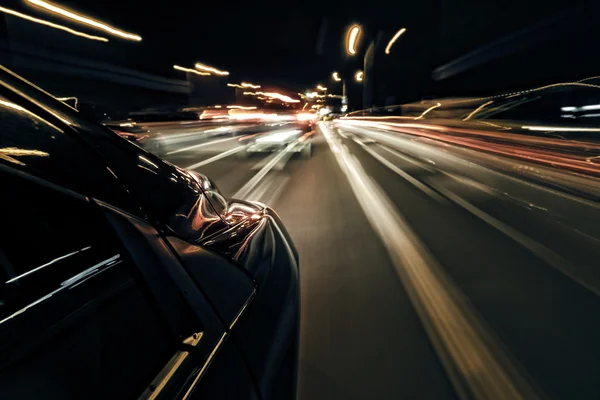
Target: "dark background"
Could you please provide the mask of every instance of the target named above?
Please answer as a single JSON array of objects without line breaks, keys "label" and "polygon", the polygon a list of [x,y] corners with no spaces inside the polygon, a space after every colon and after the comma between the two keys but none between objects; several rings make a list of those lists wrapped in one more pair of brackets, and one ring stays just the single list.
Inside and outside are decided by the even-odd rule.
[{"label": "dark background", "polygon": [[[225,83],[247,81],[293,93],[311,88],[320,83],[331,88],[332,94],[342,91],[330,78],[333,70],[348,78],[348,92],[353,110],[365,106],[395,104],[418,100],[425,96],[472,95],[584,78],[600,72],[600,63],[596,48],[598,7],[593,1],[523,0],[450,0],[289,3],[269,1],[236,3],[176,1],[158,3],[124,0],[117,2],[64,0],[59,4],[142,36],[143,42],[130,42],[111,37],[109,43],[94,42],[2,14],[0,24],[3,47],[2,62],[61,95],[80,95],[98,101],[108,101],[110,85],[104,87],[105,76],[85,76],[91,69],[106,70],[122,67],[134,72],[150,74],[161,82],[139,92],[140,82],[116,82],[128,88],[128,95],[111,101],[133,108],[151,105],[226,101],[233,95]],[[357,69],[363,69],[363,56],[370,42],[376,42],[374,66],[366,77],[374,95],[362,104],[362,86],[349,79]],[[101,32],[54,16],[20,1],[9,0],[3,6],[89,33],[104,36]],[[229,71],[231,76],[223,78],[187,77],[185,73],[173,70],[173,63],[191,68],[196,61]],[[358,22],[363,28],[357,56],[347,57],[344,46],[347,27]],[[86,73],[59,67],[67,62],[64,57],[87,62]],[[403,26],[408,30],[395,44],[390,55],[382,53],[388,41]],[[44,62],[53,59],[56,66],[49,68]],[[15,60],[15,56],[27,53],[27,57]]]}]

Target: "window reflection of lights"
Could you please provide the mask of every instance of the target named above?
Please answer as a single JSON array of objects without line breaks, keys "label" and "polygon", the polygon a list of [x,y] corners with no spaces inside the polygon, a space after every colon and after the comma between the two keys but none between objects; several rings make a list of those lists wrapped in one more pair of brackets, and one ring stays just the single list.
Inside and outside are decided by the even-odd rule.
[{"label": "window reflection of lights", "polygon": [[[0,80],[0,85],[10,89],[33,103],[58,119],[67,125],[72,125],[72,122],[66,119],[62,116],[54,112],[54,111],[30,96],[4,81]],[[12,76],[17,79],[25,83],[52,98],[56,98],[51,94],[42,89],[31,82],[16,74],[9,69],[0,64],[0,69],[4,71]],[[36,117],[50,125],[61,132],[63,131],[46,121],[36,116]]]},{"label": "window reflection of lights", "polygon": [[32,4],[45,9],[53,13],[61,15],[69,19],[74,20],[83,24],[97,28],[113,35],[127,40],[138,41],[142,40],[141,36],[125,32],[111,26],[90,18],[42,0],[25,0]]},{"label": "window reflection of lights", "polygon": [[14,103],[1,100],[0,101],[0,105],[2,105],[25,113],[33,117],[38,120],[43,122],[48,125],[60,132],[63,133],[63,130],[62,130],[44,119],[40,117],[36,114]]},{"label": "window reflection of lights", "polygon": [[363,72],[361,71],[357,71],[355,74],[355,80],[358,82],[362,82],[363,80]]},{"label": "window reflection of lights", "polygon": [[341,81],[342,79],[340,78],[338,73],[337,72],[333,72],[332,76],[335,81]]},{"label": "window reflection of lights", "polygon": [[593,118],[600,117],[600,113],[593,113],[591,114],[586,114],[579,116],[582,118],[591,118],[589,117]]},{"label": "window reflection of lights", "polygon": [[387,45],[385,49],[385,54],[390,54],[390,51],[392,46],[395,42],[406,30],[406,28],[402,28],[394,35]]},{"label": "window reflection of lights", "polygon": [[176,65],[175,65],[172,67],[176,70],[177,70],[185,72],[194,73],[198,75],[206,76],[211,75],[210,73],[198,71],[198,70],[187,68]]},{"label": "window reflection of lights", "polygon": [[44,20],[32,17],[28,15],[0,6],[0,11],[10,15],[24,19],[29,21],[56,29],[64,31],[77,36],[92,40],[104,42],[108,42],[107,38],[91,35],[72,29],[62,25],[57,24]]},{"label": "window reflection of lights", "polygon": [[140,160],[149,165],[150,165],[156,169],[159,169],[159,167],[158,165],[147,158],[141,155],[138,155],[139,160]]},{"label": "window reflection of lights", "polygon": [[561,111],[568,112],[577,111],[577,107],[569,106],[567,107],[561,107]]},{"label": "window reflection of lights", "polygon": [[25,312],[29,309],[51,298],[62,290],[67,289],[78,283],[84,278],[96,273],[101,270],[111,267],[120,263],[121,262],[119,253],[114,256],[91,267],[80,273],[62,282],[58,288],[26,306],[0,321],[0,325]]},{"label": "window reflection of lights", "polygon": [[138,167],[150,172],[156,175],[158,175],[158,173],[153,170],[142,165],[139,165],[138,163]]},{"label": "window reflection of lights", "polygon": [[12,282],[20,279],[36,272],[61,260],[62,260],[79,253],[90,249],[92,247],[90,246],[78,250],[56,258],[50,261],[23,274],[13,278],[5,282],[6,283],[10,283]]},{"label": "window reflection of lights", "polygon": [[28,156],[48,157],[49,155],[48,153],[37,150],[30,150],[11,147],[9,148],[0,148],[0,159],[1,159],[16,165],[25,166],[25,163],[13,157]]},{"label": "window reflection of lights", "polygon": [[223,76],[229,75],[229,72],[216,69],[217,68],[210,67],[200,63],[196,63],[195,66],[196,69],[207,72],[212,73]]},{"label": "window reflection of lights", "polygon": [[[75,108],[77,107],[78,103],[78,98],[73,96],[69,96],[71,97],[64,97],[56,98],[59,100],[63,102],[64,102],[68,101],[73,99]],[[65,104],[69,105],[68,103]]]}]

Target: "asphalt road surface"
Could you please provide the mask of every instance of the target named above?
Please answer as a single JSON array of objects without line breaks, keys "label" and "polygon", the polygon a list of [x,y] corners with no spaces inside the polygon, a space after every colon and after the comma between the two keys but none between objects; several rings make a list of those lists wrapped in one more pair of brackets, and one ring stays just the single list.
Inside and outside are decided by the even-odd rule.
[{"label": "asphalt road surface", "polygon": [[599,181],[534,164],[477,152],[398,132],[391,133],[342,123],[320,123],[312,142],[312,157],[307,159],[291,153],[266,153],[246,157],[239,144],[243,133],[233,136],[199,136],[171,147],[164,158],[182,167],[194,169],[211,177],[225,195],[261,201],[277,209],[299,249],[301,265],[302,305],[299,400],[494,398],[527,398],[588,399],[600,397],[600,204],[596,200]]}]

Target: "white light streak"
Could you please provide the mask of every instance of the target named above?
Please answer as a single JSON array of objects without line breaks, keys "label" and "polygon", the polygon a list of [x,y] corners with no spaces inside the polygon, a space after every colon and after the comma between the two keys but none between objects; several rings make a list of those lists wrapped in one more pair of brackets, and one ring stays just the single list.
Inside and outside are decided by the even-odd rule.
[{"label": "white light streak", "polygon": [[53,13],[61,15],[69,19],[97,28],[113,35],[127,40],[138,41],[142,40],[141,36],[134,34],[125,32],[111,26],[85,16],[77,14],[77,13],[42,0],[26,0],[27,2],[47,10]]},{"label": "white light streak", "polygon": [[85,33],[78,31],[72,29],[62,25],[57,24],[44,20],[32,17],[28,15],[0,6],[0,11],[13,16],[17,17],[36,23],[64,31],[77,36],[92,40],[104,42],[108,42],[107,38],[97,36],[89,35]]},{"label": "white light streak", "polygon": [[406,30],[406,28],[402,28],[395,34],[389,42],[385,49],[385,54],[390,54],[390,51],[392,46],[395,42]]}]

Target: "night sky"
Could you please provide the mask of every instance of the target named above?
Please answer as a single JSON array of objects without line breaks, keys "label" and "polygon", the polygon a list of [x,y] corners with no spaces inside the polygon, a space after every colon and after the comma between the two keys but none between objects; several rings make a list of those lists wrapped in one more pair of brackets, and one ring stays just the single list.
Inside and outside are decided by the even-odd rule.
[{"label": "night sky", "polygon": [[[397,88],[405,86],[407,77],[429,77],[436,67],[501,37],[526,28],[549,16],[560,15],[584,0],[567,3],[561,0],[460,0],[360,1],[283,2],[279,1],[243,2],[174,1],[166,2],[153,2],[134,0],[107,1],[103,0],[60,0],[55,3],[144,37],[140,44],[111,38],[110,44],[87,44],[79,49],[82,56],[88,57],[97,55],[97,59],[168,77],[182,77],[171,67],[175,64],[191,68],[196,61],[230,71],[230,82],[246,81],[268,85],[284,86],[294,91],[312,87],[318,83],[331,84],[331,72],[335,70],[347,76],[362,68],[362,56],[368,44],[378,33],[385,42],[400,28],[407,27],[407,32],[395,47],[394,54],[385,60],[385,79]],[[346,30],[353,23],[362,24],[363,32],[356,57],[348,57],[344,50]],[[38,17],[53,19],[48,14],[19,0],[7,0],[6,5]],[[420,88],[422,81],[409,78]],[[64,20],[68,26],[82,27]],[[51,45],[60,50],[60,43]],[[462,83],[453,88],[463,87]]]}]

